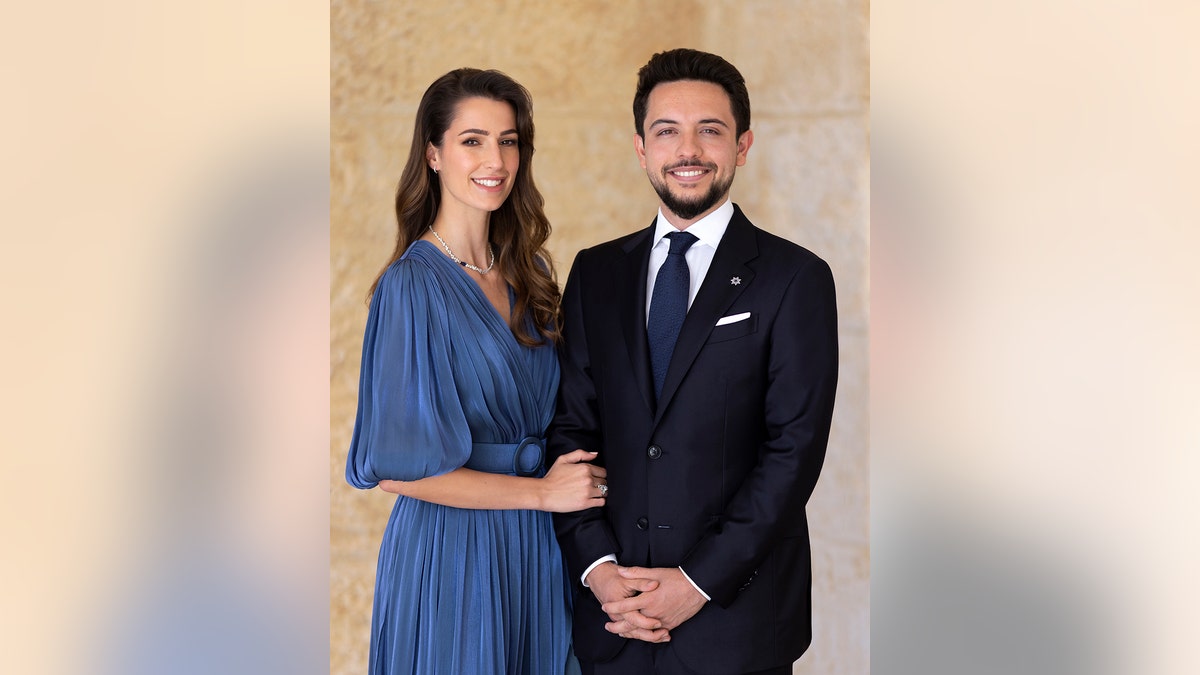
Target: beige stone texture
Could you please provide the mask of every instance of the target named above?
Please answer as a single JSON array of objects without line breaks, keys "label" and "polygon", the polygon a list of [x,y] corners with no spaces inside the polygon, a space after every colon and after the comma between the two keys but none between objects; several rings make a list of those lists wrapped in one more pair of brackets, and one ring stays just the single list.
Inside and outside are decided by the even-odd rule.
[{"label": "beige stone texture", "polygon": [[864,1],[616,1],[581,3],[555,1],[403,3],[350,0],[331,4],[332,225],[331,236],[331,674],[365,672],[376,553],[393,499],[380,491],[358,492],[343,482],[344,462],[354,420],[362,332],[366,317],[365,292],[391,251],[395,237],[394,188],[407,154],[415,105],[429,82],[455,66],[500,68],[533,93],[537,131],[534,171],[555,230],[549,246],[563,281],[577,250],[649,225],[658,202],[633,153],[631,104],[637,69],[655,52],[683,45],[722,54],[746,76],[751,98],[755,144],[733,187],[733,198],[756,224],[808,247],[830,263],[838,285],[842,368],[833,429],[824,472],[808,508],[813,540],[814,643],[793,669],[802,674],[853,675],[869,673],[868,278],[869,141],[868,124],[868,3]]}]

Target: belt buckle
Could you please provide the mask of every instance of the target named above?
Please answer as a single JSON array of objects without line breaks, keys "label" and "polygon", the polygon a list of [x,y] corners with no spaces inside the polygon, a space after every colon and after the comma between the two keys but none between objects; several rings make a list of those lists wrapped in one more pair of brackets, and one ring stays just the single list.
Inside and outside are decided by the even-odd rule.
[{"label": "belt buckle", "polygon": [[513,471],[517,476],[536,476],[543,463],[545,452],[541,439],[531,436],[523,439],[514,452],[513,465]]}]

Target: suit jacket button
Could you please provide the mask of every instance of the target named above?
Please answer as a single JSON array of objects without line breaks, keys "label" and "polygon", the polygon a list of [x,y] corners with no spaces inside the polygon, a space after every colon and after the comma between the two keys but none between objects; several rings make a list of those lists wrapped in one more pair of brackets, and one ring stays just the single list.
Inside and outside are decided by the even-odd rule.
[{"label": "suit jacket button", "polygon": [[648,525],[649,525],[647,517],[640,517],[636,522],[636,527],[640,530],[644,531],[648,529]]},{"label": "suit jacket button", "polygon": [[660,447],[656,445],[651,445],[647,451],[647,456],[652,460],[656,460],[660,458],[662,454],[662,451]]}]

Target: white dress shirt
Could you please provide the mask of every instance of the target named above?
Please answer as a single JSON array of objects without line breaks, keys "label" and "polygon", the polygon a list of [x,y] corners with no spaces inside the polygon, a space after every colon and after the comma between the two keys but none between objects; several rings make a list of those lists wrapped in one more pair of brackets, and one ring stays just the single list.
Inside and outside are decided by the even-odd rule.
[{"label": "white dress shirt", "polygon": [[[707,273],[714,255],[734,212],[733,203],[727,199],[723,204],[711,213],[685,229],[699,239],[684,254],[689,270],[689,283],[688,306],[689,310]],[[660,207],[655,226],[649,260],[646,293],[646,312],[648,321],[651,302],[657,275],[667,257],[671,241],[665,237],[668,233],[678,231],[664,216]]]},{"label": "white dress shirt", "polygon": [[[689,310],[708,271],[717,248],[734,213],[732,202],[728,198],[720,207],[685,229],[699,239],[683,254],[689,269],[689,282],[688,305]],[[667,257],[670,245],[666,235],[677,230],[665,217],[660,206],[655,226],[647,273],[646,300],[647,322],[657,274]],[[606,562],[618,562],[614,553],[598,559],[582,573],[581,582],[587,587],[586,578],[595,567]],[[707,600],[711,600],[710,596],[697,585],[680,566],[680,570],[692,586]]]}]

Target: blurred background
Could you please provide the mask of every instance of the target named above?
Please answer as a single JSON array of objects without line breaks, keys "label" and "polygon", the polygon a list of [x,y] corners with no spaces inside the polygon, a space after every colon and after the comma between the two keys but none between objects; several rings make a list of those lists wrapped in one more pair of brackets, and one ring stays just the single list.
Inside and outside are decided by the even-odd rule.
[{"label": "blurred background", "polygon": [[683,46],[719,53],[736,66],[748,81],[755,143],[733,186],[733,198],[756,224],[811,249],[831,263],[838,289],[841,342],[841,374],[835,418],[825,469],[808,509],[813,541],[814,644],[796,667],[796,673],[851,674],[869,671],[869,598],[867,384],[868,186],[868,11],[866,2],[609,2],[575,3],[530,0],[503,4],[334,2],[331,15],[331,341],[330,420],[331,672],[365,672],[378,547],[394,497],[380,491],[355,491],[344,482],[344,464],[354,421],[367,290],[393,249],[396,231],[393,194],[409,149],[415,110],[427,85],[447,71],[464,66],[501,69],[532,92],[537,133],[533,170],[554,229],[549,247],[563,282],[578,250],[649,226],[659,203],[633,150],[632,101],[638,69],[656,52]]},{"label": "blurred background", "polygon": [[865,395],[865,278],[865,63],[866,8],[860,3],[598,3],[570,10],[535,2],[419,9],[398,4],[215,1],[183,8],[121,0],[7,7],[0,33],[2,171],[3,445],[0,451],[0,647],[6,673],[318,672],[362,670],[371,575],[386,502],[341,482],[365,290],[392,238],[391,198],[417,97],[432,78],[465,62],[504,68],[533,90],[539,135],[536,168],[557,231],[551,247],[563,274],[577,248],[649,223],[654,200],[631,153],[629,105],[635,71],[654,50],[687,43],[728,56],[750,82],[757,142],[733,190],[755,222],[809,246],[834,264],[843,308],[843,383],[829,464],[813,501],[817,638],[797,673],[1196,673],[1200,668],[1192,643],[1198,555],[1198,293],[1195,177],[1199,8],[1185,1],[954,2],[876,0],[870,10],[871,191],[870,208],[870,658],[867,654],[864,525],[866,411],[852,397]]},{"label": "blurred background", "polygon": [[1187,673],[1200,669],[1194,647],[1198,518],[1197,347],[1200,337],[1196,171],[1199,49],[1191,35],[1200,20],[1200,7],[1188,2],[943,2],[914,0],[872,3],[872,264],[871,287],[872,663],[876,673]]},{"label": "blurred background", "polygon": [[3,242],[0,253],[3,300],[3,459],[0,468],[0,509],[4,524],[0,558],[0,669],[12,673],[324,673],[327,664],[328,476],[328,4],[321,2],[208,2],[187,6],[120,0],[112,2],[6,5],[0,28]]}]

